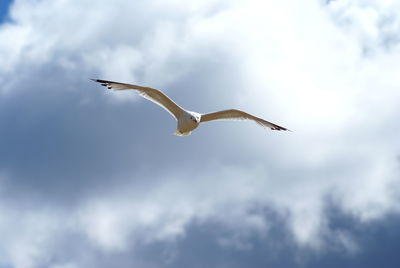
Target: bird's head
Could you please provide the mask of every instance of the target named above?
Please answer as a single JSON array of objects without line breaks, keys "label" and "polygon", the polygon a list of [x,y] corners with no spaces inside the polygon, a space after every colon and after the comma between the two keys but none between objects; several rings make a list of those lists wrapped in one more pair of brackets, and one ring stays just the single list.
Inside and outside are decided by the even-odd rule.
[{"label": "bird's head", "polygon": [[201,114],[194,112],[189,112],[188,115],[189,115],[189,119],[195,123],[198,123],[196,124],[200,123],[201,115]]}]

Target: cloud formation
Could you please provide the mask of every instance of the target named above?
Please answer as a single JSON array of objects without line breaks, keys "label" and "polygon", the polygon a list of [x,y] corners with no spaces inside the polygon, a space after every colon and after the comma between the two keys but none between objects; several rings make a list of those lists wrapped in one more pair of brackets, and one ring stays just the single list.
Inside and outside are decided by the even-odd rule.
[{"label": "cloud formation", "polygon": [[[250,255],[256,265],[279,263],[281,268],[298,262],[309,264],[313,254],[320,256],[327,252],[348,257],[363,252],[363,241],[353,226],[379,222],[398,212],[398,134],[400,127],[395,123],[400,113],[397,69],[400,58],[398,40],[399,15],[392,11],[399,7],[398,1],[339,1],[298,3],[294,1],[191,1],[191,5],[180,1],[96,1],[36,1],[16,0],[10,10],[10,21],[0,25],[0,83],[0,128],[3,136],[0,142],[0,237],[0,267],[95,267],[124,266],[156,267],[221,266],[224,262],[244,268]],[[221,122],[202,126],[189,137],[179,138],[172,135],[176,123],[166,112],[130,92],[106,92],[87,78],[98,78],[130,82],[160,88],[187,109],[202,112],[231,108],[243,109],[294,130],[289,134],[266,131],[250,123]],[[283,250],[292,254],[286,263],[280,259]],[[226,259],[216,257],[213,252],[228,253]],[[206,256],[210,263],[204,264],[197,256]]]}]

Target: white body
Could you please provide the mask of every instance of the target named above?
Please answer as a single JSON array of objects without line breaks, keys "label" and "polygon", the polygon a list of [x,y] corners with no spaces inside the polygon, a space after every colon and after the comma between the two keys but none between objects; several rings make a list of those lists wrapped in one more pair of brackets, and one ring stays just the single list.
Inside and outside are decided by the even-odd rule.
[{"label": "white body", "polygon": [[187,111],[183,111],[179,117],[177,121],[177,128],[174,134],[180,136],[186,136],[190,134],[192,130],[193,130],[199,126],[201,118],[201,114],[195,112]]}]

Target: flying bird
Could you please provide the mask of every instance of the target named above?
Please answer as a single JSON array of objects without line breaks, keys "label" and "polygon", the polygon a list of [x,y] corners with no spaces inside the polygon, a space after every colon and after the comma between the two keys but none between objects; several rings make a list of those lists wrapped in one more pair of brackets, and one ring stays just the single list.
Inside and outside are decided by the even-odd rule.
[{"label": "flying bird", "polygon": [[177,121],[177,128],[174,134],[180,136],[190,135],[193,130],[197,128],[200,123],[216,120],[252,120],[263,127],[269,128],[272,130],[279,130],[287,131],[288,129],[275,124],[237,109],[230,109],[204,114],[199,113],[186,110],[179,106],[161,91],[153,88],[104,80],[96,79],[90,79],[101,84],[109,89],[120,90],[135,90],[143,97],[159,105],[171,114]]}]

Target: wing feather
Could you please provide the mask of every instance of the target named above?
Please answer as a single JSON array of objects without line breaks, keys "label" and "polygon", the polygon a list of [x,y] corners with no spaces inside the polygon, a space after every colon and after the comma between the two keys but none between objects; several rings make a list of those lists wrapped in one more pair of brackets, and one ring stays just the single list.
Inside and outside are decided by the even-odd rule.
[{"label": "wing feather", "polygon": [[206,122],[216,120],[252,120],[254,121],[261,126],[270,128],[272,130],[282,130],[286,131],[289,130],[285,128],[260,118],[247,113],[240,110],[232,109],[228,109],[230,110],[226,110],[205,114],[201,115],[201,119],[200,122]]},{"label": "wing feather", "polygon": [[179,117],[183,111],[183,109],[173,101],[169,97],[159,90],[153,88],[140,86],[136,85],[116,82],[106,80],[94,79],[90,79],[99,83],[103,86],[107,87],[108,89],[121,90],[127,90],[131,89],[136,91],[143,97],[155,103],[163,108],[169,112],[173,116],[178,120]]}]

